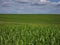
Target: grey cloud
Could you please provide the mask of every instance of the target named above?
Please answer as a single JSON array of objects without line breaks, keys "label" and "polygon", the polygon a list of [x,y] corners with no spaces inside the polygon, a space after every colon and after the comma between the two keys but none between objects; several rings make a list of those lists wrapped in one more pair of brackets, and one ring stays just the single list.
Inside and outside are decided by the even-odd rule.
[{"label": "grey cloud", "polygon": [[60,2],[53,2],[47,1],[46,3],[40,2],[38,1],[40,0],[36,0],[31,2],[31,0],[17,0],[19,1],[15,0],[10,0],[12,1],[5,0],[7,1],[0,0],[1,1],[3,2],[0,4],[0,13],[60,13]]}]

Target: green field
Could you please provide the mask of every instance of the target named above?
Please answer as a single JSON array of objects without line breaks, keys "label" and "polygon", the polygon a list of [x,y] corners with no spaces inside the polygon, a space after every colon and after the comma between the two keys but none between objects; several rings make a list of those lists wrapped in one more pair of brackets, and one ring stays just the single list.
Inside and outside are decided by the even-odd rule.
[{"label": "green field", "polygon": [[22,14],[18,15],[20,14],[0,14],[0,45],[60,45],[60,15],[54,14],[25,14],[27,15]]},{"label": "green field", "polygon": [[48,14],[44,14],[46,15],[43,14],[39,15],[40,14],[36,15],[38,14],[31,14],[27,15],[29,14],[25,15],[23,14],[21,15],[17,14],[19,15],[15,14],[12,14],[8,15],[10,14],[2,15],[4,14],[0,15],[0,21],[9,22],[13,22],[26,23],[54,23],[52,24],[57,23],[57,24],[60,23],[60,15],[54,14],[56,15],[50,14],[52,15]]}]

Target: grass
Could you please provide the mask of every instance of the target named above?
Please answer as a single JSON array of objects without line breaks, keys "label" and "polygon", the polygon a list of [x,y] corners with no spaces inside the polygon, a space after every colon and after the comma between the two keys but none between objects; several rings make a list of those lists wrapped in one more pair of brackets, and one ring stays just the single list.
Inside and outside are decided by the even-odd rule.
[{"label": "grass", "polygon": [[39,15],[35,14],[31,15],[33,14],[27,15],[29,14],[24,15],[23,13],[22,15],[16,14],[9,14],[11,15],[7,14],[5,15],[4,14],[0,15],[0,21],[9,22],[13,22],[26,23],[54,23],[52,24],[57,23],[57,24],[60,23],[60,15],[55,15],[57,14],[53,15],[52,13],[52,15],[48,14],[44,15],[44,14]]},{"label": "grass", "polygon": [[13,15],[7,15],[9,14],[5,15],[0,15],[0,45],[60,45],[60,17],[59,19],[60,15],[47,15],[49,14],[45,15],[15,15],[17,14]]}]

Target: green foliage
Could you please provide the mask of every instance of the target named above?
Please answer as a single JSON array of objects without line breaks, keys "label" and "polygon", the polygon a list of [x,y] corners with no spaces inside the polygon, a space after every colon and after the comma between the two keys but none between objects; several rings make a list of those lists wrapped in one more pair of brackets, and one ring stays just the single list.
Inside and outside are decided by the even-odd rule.
[{"label": "green foliage", "polygon": [[60,45],[60,24],[27,24],[29,23],[23,24],[14,24],[10,23],[6,23],[4,24],[0,24],[0,45]]},{"label": "green foliage", "polygon": [[60,15],[54,14],[0,14],[0,45],[60,45]]}]

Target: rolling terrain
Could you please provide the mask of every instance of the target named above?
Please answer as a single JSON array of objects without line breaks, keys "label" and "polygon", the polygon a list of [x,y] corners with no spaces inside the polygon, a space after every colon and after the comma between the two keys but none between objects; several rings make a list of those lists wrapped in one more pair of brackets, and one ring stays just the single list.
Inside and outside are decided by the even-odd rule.
[{"label": "rolling terrain", "polygon": [[60,15],[56,14],[24,14],[26,15],[22,14],[0,14],[0,45],[60,45]]}]

